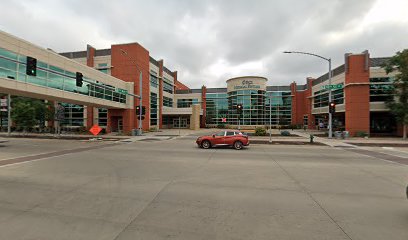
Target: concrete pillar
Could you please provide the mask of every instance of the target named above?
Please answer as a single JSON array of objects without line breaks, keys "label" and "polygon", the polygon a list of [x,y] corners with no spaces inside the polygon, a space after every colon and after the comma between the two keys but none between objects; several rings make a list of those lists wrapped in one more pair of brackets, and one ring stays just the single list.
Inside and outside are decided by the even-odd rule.
[{"label": "concrete pillar", "polygon": [[190,117],[190,129],[193,130],[199,130],[200,128],[200,116],[201,108],[200,104],[194,104],[190,107],[192,107],[192,115]]}]

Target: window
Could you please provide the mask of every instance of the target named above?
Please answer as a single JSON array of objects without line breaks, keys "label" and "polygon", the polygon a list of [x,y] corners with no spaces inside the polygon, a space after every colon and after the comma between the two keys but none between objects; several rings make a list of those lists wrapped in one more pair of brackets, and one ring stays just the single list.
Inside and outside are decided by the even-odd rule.
[{"label": "window", "polygon": [[60,105],[64,107],[64,120],[60,122],[62,126],[71,127],[76,127],[83,126],[84,124],[84,107],[81,105],[72,104],[64,103],[60,103]]},{"label": "window", "polygon": [[151,71],[150,74],[150,86],[153,87],[158,88],[158,82],[157,73],[153,71]]},{"label": "window", "polygon": [[99,126],[103,126],[105,127],[107,126],[108,116],[108,110],[105,108],[99,108],[98,111],[98,124]]},{"label": "window", "polygon": [[169,93],[173,93],[173,85],[165,81],[163,81],[163,89],[164,91]]},{"label": "window", "polygon": [[229,131],[227,133],[226,131],[226,136],[234,136],[235,134],[235,132]]},{"label": "window", "polygon": [[157,125],[158,114],[157,99],[157,94],[151,92],[150,95],[150,125],[153,126]]},{"label": "window", "polygon": [[223,131],[222,132],[218,132],[218,133],[214,135],[216,136],[224,136],[225,134],[225,132]]},{"label": "window", "polygon": [[[22,55],[19,55],[5,49],[0,48],[0,77],[3,77],[33,84],[75,93],[122,103],[126,103],[127,98],[125,94],[115,93],[111,86],[99,83],[95,80],[84,77],[84,83],[82,87],[76,87],[75,73],[66,70],[37,60],[37,76],[26,76],[26,56]],[[107,63],[102,63],[100,67],[108,69]]]},{"label": "window", "polygon": [[98,70],[106,74],[108,73],[108,64],[106,63],[101,63],[99,64],[98,65]]},{"label": "window", "polygon": [[163,100],[163,106],[169,107],[173,107],[173,99],[171,98],[165,97],[164,95]]},{"label": "window", "polygon": [[177,108],[190,108],[192,104],[196,104],[198,103],[198,99],[178,99],[177,102]]},{"label": "window", "polygon": [[382,78],[370,78],[370,102],[386,102],[392,100],[393,96],[394,87],[393,84],[394,79],[389,77],[386,77]]}]

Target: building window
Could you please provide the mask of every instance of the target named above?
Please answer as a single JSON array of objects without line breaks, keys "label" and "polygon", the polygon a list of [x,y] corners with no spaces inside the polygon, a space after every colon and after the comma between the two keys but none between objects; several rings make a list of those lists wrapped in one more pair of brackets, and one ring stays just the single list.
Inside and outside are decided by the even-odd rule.
[{"label": "building window", "polygon": [[151,92],[150,95],[150,125],[152,126],[156,126],[158,121],[158,111],[157,102],[158,104],[157,98],[157,94]]},{"label": "building window", "polygon": [[192,104],[196,104],[198,103],[198,99],[178,99],[177,102],[177,108],[190,108]]},{"label": "building window", "polygon": [[99,65],[98,63],[98,67],[97,69],[102,72],[106,74],[108,73],[108,64],[106,63],[100,63]]},{"label": "building window", "polygon": [[[329,94],[327,89],[322,89],[324,90],[321,90],[314,92],[314,101],[313,106],[314,108],[327,107],[329,104]],[[333,101],[337,104],[344,104],[344,90],[343,88],[341,89],[332,90],[332,101]]]},{"label": "building window", "polygon": [[386,102],[392,100],[394,95],[393,94],[394,88],[393,83],[394,79],[389,77],[385,77],[383,78],[370,78],[370,102]]},{"label": "building window", "polygon": [[173,92],[173,85],[165,81],[163,81],[163,89],[164,91],[172,94]]},{"label": "building window", "polygon": [[108,126],[107,125],[108,117],[108,110],[105,108],[98,108],[98,125],[104,127]]},{"label": "building window", "polygon": [[64,116],[64,120],[61,121],[61,125],[67,127],[75,127],[84,126],[84,107],[81,105],[72,104],[64,103],[60,103],[60,105],[64,107],[64,112],[65,112]]},{"label": "building window", "polygon": [[153,71],[151,71],[150,74],[150,86],[153,87],[158,88],[158,82],[157,73]]},{"label": "building window", "polygon": [[99,83],[95,80],[83,76],[84,83],[82,87],[76,87],[76,74],[72,72],[63,69],[37,60],[37,76],[28,76],[26,73],[26,56],[16,54],[10,51],[0,48],[0,77],[3,77],[17,81],[24,82],[46,87],[84,95],[108,100],[122,103],[126,103],[126,95],[114,92],[115,89],[111,86]]},{"label": "building window", "polygon": [[173,99],[171,98],[165,97],[164,95],[163,100],[163,106],[169,107],[173,107]]}]

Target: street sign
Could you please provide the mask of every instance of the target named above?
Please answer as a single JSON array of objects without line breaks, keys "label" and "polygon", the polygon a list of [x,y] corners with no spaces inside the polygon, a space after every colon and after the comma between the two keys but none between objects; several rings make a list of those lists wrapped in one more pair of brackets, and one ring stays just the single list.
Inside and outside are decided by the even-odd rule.
[{"label": "street sign", "polygon": [[0,99],[0,106],[3,107],[7,107],[8,106],[7,101],[7,99]]},{"label": "street sign", "polygon": [[320,87],[323,89],[333,89],[331,90],[336,89],[341,89],[343,88],[343,84],[334,84],[330,85],[324,85]]},{"label": "street sign", "polygon": [[128,91],[124,89],[117,88],[116,91],[117,92],[123,94],[128,94]]},{"label": "street sign", "polygon": [[101,132],[102,128],[97,125],[93,125],[89,131],[90,132],[95,136],[99,134]]}]

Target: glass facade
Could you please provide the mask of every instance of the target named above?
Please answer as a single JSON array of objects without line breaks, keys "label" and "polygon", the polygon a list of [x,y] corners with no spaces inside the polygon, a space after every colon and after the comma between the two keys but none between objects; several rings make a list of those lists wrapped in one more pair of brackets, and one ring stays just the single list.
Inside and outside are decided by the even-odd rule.
[{"label": "glass facade", "polygon": [[60,105],[64,107],[64,112],[65,112],[64,116],[64,120],[61,121],[61,126],[75,126],[79,127],[80,126],[84,126],[84,107],[81,105],[72,104],[66,103],[59,103]]},{"label": "glass facade", "polygon": [[150,125],[152,126],[156,126],[158,123],[158,102],[157,95],[158,94],[150,92]]},{"label": "glass facade", "polygon": [[[243,125],[270,125],[287,125],[291,124],[292,112],[292,99],[291,92],[279,91],[272,91],[268,92],[261,90],[240,90],[227,93],[206,93],[206,124],[212,124],[216,125],[220,124]],[[239,115],[236,108],[237,104],[243,104],[243,113]],[[222,122],[222,118],[226,118],[227,122]]]},{"label": "glass facade", "polygon": [[115,89],[109,85],[101,84],[94,80],[88,78],[84,76],[84,83],[82,87],[76,87],[76,73],[67,71],[58,67],[39,61],[37,61],[37,76],[30,76],[26,74],[26,56],[17,54],[7,50],[0,48],[0,77],[11,79],[17,81],[24,82],[56,89],[80,94],[116,102],[126,103],[126,95],[115,92]]},{"label": "glass facade", "polygon": [[157,73],[153,71],[150,71],[150,86],[156,88],[158,88],[158,82]]},{"label": "glass facade", "polygon": [[370,102],[386,102],[392,100],[393,96],[394,86],[393,87],[394,78],[390,77],[384,77],[380,78],[370,78]]},{"label": "glass facade", "polygon": [[291,124],[292,118],[292,97],[291,92],[278,91],[274,92],[267,92],[267,98],[265,104],[266,104],[265,117],[265,125],[269,125],[269,120],[271,123],[271,125],[275,126],[282,125],[286,126]]},{"label": "glass facade", "polygon": [[198,99],[178,99],[177,102],[177,108],[190,108],[192,104],[198,104]]},{"label": "glass facade", "polygon": [[227,93],[207,93],[206,96],[206,124],[222,124],[222,118],[227,118],[228,121],[228,102]]},{"label": "glass facade", "polygon": [[173,107],[173,99],[168,97],[165,97],[164,95],[163,100],[163,106],[169,107]]},{"label": "glass facade", "polygon": [[167,81],[163,81],[163,91],[167,92],[172,94],[173,92],[173,85],[171,83],[167,82],[168,80]]},{"label": "glass facade", "polygon": [[[327,107],[328,107],[329,103],[329,93],[327,89],[324,89],[314,92],[314,102],[313,104],[314,108]],[[332,99],[335,103],[336,104],[344,104],[344,89],[342,88],[343,89],[338,89],[332,90]]]},{"label": "glass facade", "polygon": [[108,118],[108,109],[104,108],[98,108],[98,125],[102,127],[106,127],[107,126]]},{"label": "glass facade", "polygon": [[98,70],[106,74],[108,74],[108,64],[106,63],[101,63],[99,64],[98,65]]}]

